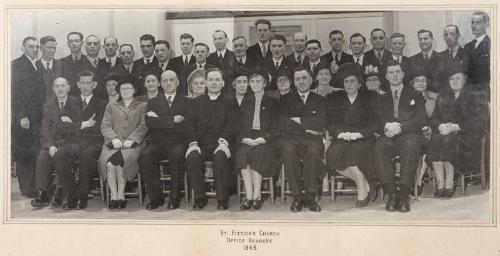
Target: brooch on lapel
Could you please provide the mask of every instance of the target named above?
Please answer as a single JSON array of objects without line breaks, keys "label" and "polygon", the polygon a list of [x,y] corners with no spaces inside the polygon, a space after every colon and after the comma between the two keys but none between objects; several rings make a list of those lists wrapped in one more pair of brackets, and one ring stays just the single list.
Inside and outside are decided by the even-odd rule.
[{"label": "brooch on lapel", "polygon": [[412,105],[415,105],[415,102],[413,98],[410,103],[410,107]]},{"label": "brooch on lapel", "polygon": [[262,106],[261,109],[264,110],[266,109],[265,106]]},{"label": "brooch on lapel", "polygon": [[314,114],[316,114],[316,111],[314,110],[311,112]]}]

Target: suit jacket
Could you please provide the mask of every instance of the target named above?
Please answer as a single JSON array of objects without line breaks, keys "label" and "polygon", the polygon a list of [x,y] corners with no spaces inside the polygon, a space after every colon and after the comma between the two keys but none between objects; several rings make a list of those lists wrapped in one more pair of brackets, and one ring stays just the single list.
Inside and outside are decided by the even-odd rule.
[{"label": "suit jacket", "polygon": [[464,62],[465,54],[464,48],[459,47],[455,56],[453,57],[449,55],[448,49],[445,50],[439,53],[438,54],[437,66],[435,70],[431,75],[431,87],[440,92],[444,88],[449,86],[448,77],[449,68],[458,65],[462,66],[462,68],[466,69],[466,63]]},{"label": "suit jacket", "polygon": [[[145,118],[147,127],[149,128],[149,134],[152,144],[168,142],[186,144],[186,124],[187,114],[189,107],[189,101],[184,95],[177,93],[172,103],[171,108],[168,104],[165,94],[158,94],[158,96],[148,101],[147,112],[152,111],[158,115],[159,118],[146,116]],[[174,122],[174,116],[179,115],[184,116],[184,121],[177,123]]]},{"label": "suit jacket", "polygon": [[[87,106],[84,111],[82,104],[81,97],[79,96],[76,101],[70,101],[71,108],[75,110],[75,119],[73,119],[72,129],[76,132],[75,140],[70,140],[79,144],[81,148],[86,148],[91,145],[98,144],[103,144],[103,137],[101,133],[101,125],[105,109],[107,102],[100,98],[93,95]],[[96,122],[94,126],[81,129],[81,123],[90,119],[93,115]]]},{"label": "suit jacket", "polygon": [[86,55],[82,54],[80,60],[73,60],[71,54],[59,60],[63,63],[62,72],[62,76],[66,78],[70,84],[70,90],[69,94],[75,97],[77,97],[81,94],[77,86],[78,73],[83,70],[90,65],[86,56]]},{"label": "suit jacket", "polygon": [[236,64],[236,60],[233,52],[228,49],[227,48],[225,54],[223,57],[222,63],[219,63],[218,55],[217,51],[214,52],[209,55],[207,59],[207,63],[211,64],[222,70],[224,74],[224,77],[225,85],[223,89],[223,93],[228,93],[232,91],[233,90],[231,84],[234,78],[234,73]]},{"label": "suit jacket", "polygon": [[[266,141],[268,143],[274,140],[279,136],[280,132],[279,125],[276,121],[279,115],[279,106],[278,101],[274,98],[264,95],[261,102],[260,107],[260,130],[263,134],[262,138],[263,137]],[[250,95],[244,98],[239,113],[239,130],[236,141],[237,143],[241,143],[243,138],[249,138],[251,135],[255,110],[255,100],[256,100],[254,95]]]},{"label": "suit jacket", "polygon": [[105,100],[109,99],[108,98],[107,91],[104,83],[104,79],[107,74],[106,72],[109,65],[108,64],[105,60],[106,59],[98,59],[98,63],[97,67],[94,67],[90,61],[85,57],[84,59],[83,56],[80,65],[77,70],[77,74],[82,71],[84,70],[88,70],[92,71],[95,75],[95,81],[97,82],[97,86],[94,90],[94,95],[95,95]]},{"label": "suit jacket", "polygon": [[[434,49],[431,53],[431,56],[429,60],[424,60],[422,51],[410,57],[411,64],[411,70],[415,69],[422,70],[431,78],[433,77],[433,73],[435,73],[439,66],[439,59],[438,54]],[[433,92],[439,92],[439,88],[434,88],[430,83],[428,89]],[[408,75],[412,75],[410,74],[405,74],[405,76]]]},{"label": "suit jacket", "polygon": [[[353,60],[352,55],[348,54],[343,51],[342,51],[340,61],[339,59],[339,63],[336,64],[339,66],[343,64],[353,62]],[[331,62],[335,60],[333,56],[331,51],[321,56],[321,61],[331,64]]]},{"label": "suit jacket", "polygon": [[117,66],[122,64],[122,60],[118,57],[117,56],[115,64],[112,68],[111,63],[106,62],[106,57],[103,58],[99,60],[99,65],[103,70],[103,72],[105,76],[110,73],[113,67]]},{"label": "suit jacket", "polygon": [[328,130],[331,137],[335,140],[337,140],[338,135],[343,132],[358,132],[362,134],[364,139],[371,138],[377,129],[378,123],[378,119],[376,113],[376,103],[378,95],[377,93],[370,91],[360,91],[352,104],[350,101],[345,90],[337,93],[332,94],[332,99],[328,101]]},{"label": "suit jacket", "polygon": [[260,65],[260,61],[257,60],[254,56],[246,55],[246,59],[242,66],[240,63],[239,64],[236,56],[235,57],[235,68],[234,73],[241,73],[242,70],[245,69],[248,71],[254,70],[256,68]]},{"label": "suit jacket", "polygon": [[422,94],[416,91],[412,88],[408,86],[403,86],[400,97],[398,107],[398,118],[394,118],[394,105],[392,93],[390,89],[387,93],[380,95],[379,108],[380,123],[379,124],[379,134],[384,134],[384,128],[386,123],[391,122],[397,122],[401,124],[402,131],[399,136],[402,136],[408,134],[421,134],[421,128],[425,125],[427,118],[424,102]]},{"label": "suit jacket", "polygon": [[[182,69],[181,73],[179,76],[179,86],[177,90],[177,92],[183,95],[188,95],[188,87],[187,80],[189,76],[192,72],[198,68],[196,61],[194,64],[190,64]],[[215,66],[211,64],[207,63],[206,63],[204,67],[205,70],[212,68],[215,68]],[[227,85],[228,84],[224,85],[227,86]]]},{"label": "suit jacket", "polygon": [[[403,73],[404,71],[404,76],[403,81],[404,85],[409,85],[410,83],[411,63],[411,62],[410,58],[406,56],[402,56],[400,62]],[[383,73],[381,73],[383,78],[382,86],[384,91],[388,91],[390,86],[390,85],[386,78],[385,79],[387,68],[387,64],[391,59],[392,61],[392,55],[389,56],[391,57],[387,59],[383,64],[382,68],[381,68]],[[380,74],[380,69],[379,72]]]},{"label": "suit jacket", "polygon": [[[385,49],[383,50],[382,59],[379,59],[375,54],[375,52],[372,48],[371,50],[364,53],[365,57],[364,56],[366,63],[367,61],[367,65],[371,65],[375,67],[375,66],[382,67],[383,65],[384,62],[385,64],[388,60],[392,59],[390,50]],[[379,74],[385,74],[380,72],[382,71],[380,70],[379,70]]]},{"label": "suit jacket", "polygon": [[278,69],[277,70],[273,59],[273,58],[269,59],[266,59],[261,63],[260,68],[262,71],[268,74],[269,82],[268,86],[266,86],[265,90],[267,91],[272,90],[276,90],[277,88],[277,76],[279,71],[286,70],[292,74],[293,70],[294,64],[290,63],[286,58],[283,58]]},{"label": "suit jacket", "polygon": [[270,50],[270,42],[268,45],[266,54],[265,58],[262,56],[263,54],[261,49],[259,43],[255,43],[255,44],[247,48],[247,58],[249,57],[256,60],[255,61],[256,63],[260,63],[264,60],[268,59],[272,59],[272,53]]},{"label": "suit jacket", "polygon": [[[218,138],[223,138],[231,145],[234,135],[234,124],[236,104],[229,96],[222,94],[213,102],[210,102],[209,96],[205,94],[191,100],[191,103],[188,112],[185,127],[189,143],[196,141],[200,144],[216,144]],[[207,132],[212,130],[212,133]]]},{"label": "suit jacket", "polygon": [[51,72],[49,73],[47,69],[43,66],[42,60],[38,60],[36,63],[37,69],[41,76],[43,80],[46,90],[45,92],[46,98],[50,98],[48,97],[51,96],[55,95],[53,92],[53,81],[57,78],[62,76],[62,67],[63,65],[61,61],[53,59],[52,62],[51,68]]},{"label": "suit jacket", "polygon": [[465,52],[465,60],[468,76],[470,83],[471,88],[474,89],[485,90],[483,89],[489,88],[490,78],[490,59],[491,41],[490,37],[487,35],[479,44],[477,48],[475,48],[475,42],[474,40],[466,44],[464,48]]},{"label": "suit jacket", "polygon": [[152,62],[146,65],[143,58],[138,59],[134,61],[133,73],[136,78],[136,89],[137,89],[135,93],[136,96],[145,94],[146,90],[144,86],[144,78],[143,76],[146,70],[158,70],[159,64],[158,60],[156,56],[154,56]]},{"label": "suit jacket", "polygon": [[67,139],[74,139],[76,132],[71,123],[62,122],[61,117],[66,116],[72,120],[76,120],[76,114],[75,109],[72,108],[79,99],[69,95],[64,106],[61,111],[58,100],[55,96],[50,98],[44,103],[43,110],[43,117],[40,132],[40,141],[41,149],[47,149],[52,146],[58,147],[65,143]]},{"label": "suit jacket", "polygon": [[[180,55],[169,60],[169,61],[167,65],[167,70],[171,70],[175,72],[179,77],[185,65],[184,64],[183,55]],[[188,60],[188,65],[195,64],[196,62],[194,55],[191,55],[191,57],[189,61]]]},{"label": "suit jacket", "polygon": [[[330,66],[327,62],[323,61],[320,58],[320,62],[315,66],[314,70],[311,69],[311,66],[309,62],[307,62],[303,63],[303,67],[304,67],[308,70],[309,70],[312,75],[314,81],[316,80],[317,73],[320,67],[325,66]],[[315,82],[312,83],[311,88],[312,89],[316,88],[318,84]],[[336,77],[334,76],[332,76],[332,81],[335,81]],[[342,87],[343,89],[343,84]]]},{"label": "suit jacket", "polygon": [[309,62],[308,57],[304,55],[304,58],[303,58],[301,63],[298,63],[296,58],[295,57],[294,53],[291,54],[286,57],[287,62],[293,65],[292,66],[291,70],[293,71],[296,68],[304,65],[304,63],[308,63]]},{"label": "suit jacket", "polygon": [[111,70],[111,72],[117,74],[120,79],[130,81],[134,86],[136,92],[135,92],[134,96],[139,96],[145,94],[145,90],[144,86],[143,77],[142,77],[144,70],[140,70],[143,68],[139,68],[135,65],[135,61],[131,72],[128,71],[123,64],[123,63],[115,65]]},{"label": "suit jacket", "polygon": [[[321,136],[310,135],[304,131],[308,130],[313,130],[319,132],[324,132],[327,121],[327,105],[326,101],[323,97],[311,92],[310,92],[304,105],[297,91],[293,91],[282,97],[280,104],[280,114],[279,119],[283,133],[287,135],[304,136],[312,136],[321,139]],[[299,117],[301,121],[301,125],[291,120],[292,117]]]}]

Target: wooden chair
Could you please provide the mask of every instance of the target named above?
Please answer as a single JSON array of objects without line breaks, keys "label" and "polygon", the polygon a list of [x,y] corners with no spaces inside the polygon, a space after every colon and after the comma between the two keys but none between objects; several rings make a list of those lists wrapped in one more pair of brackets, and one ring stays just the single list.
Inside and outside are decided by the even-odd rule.
[{"label": "wooden chair", "polygon": [[[163,194],[170,195],[170,188],[171,176],[167,171],[169,163],[169,161],[167,160],[163,160],[158,162],[160,169],[160,180],[162,187],[162,192]],[[185,173],[184,180],[184,190],[181,190],[184,194],[186,205],[189,201],[189,193],[187,193],[188,189],[187,173],[186,175]]]},{"label": "wooden chair", "polygon": [[346,177],[339,174],[335,175],[330,175],[330,184],[331,202],[334,203],[336,199],[336,197],[340,194],[356,195],[358,191],[354,181]]},{"label": "wooden chair", "polygon": [[470,170],[464,173],[460,174],[459,183],[455,185],[460,186],[462,195],[465,195],[466,189],[466,183],[467,181],[471,181],[477,178],[480,178],[480,181],[482,189],[484,190],[487,188],[486,179],[485,164],[486,158],[485,160],[486,150],[486,140],[487,136],[483,136],[481,139],[480,153],[480,162],[479,173],[473,172],[476,170]]},{"label": "wooden chair", "polygon": [[[263,186],[264,182],[268,182],[269,188],[269,189],[260,191],[263,194],[268,194],[270,195],[271,203],[275,204],[274,203],[274,181],[273,177],[263,177],[262,180],[262,184],[261,188],[265,187]],[[243,185],[243,189],[242,190],[242,185],[243,181],[241,175],[241,173],[238,173],[237,180],[237,198],[239,203],[241,203],[242,195],[247,193],[246,192]]]},{"label": "wooden chair", "polygon": [[[214,186],[215,181],[213,173],[213,162],[211,161],[208,161],[204,162],[205,171],[204,182],[209,185],[209,187],[208,192],[205,186],[205,193],[207,197],[215,197],[216,195],[216,190]],[[191,189],[191,197],[194,199],[194,189]],[[193,200],[192,200],[193,205],[195,200]]]}]

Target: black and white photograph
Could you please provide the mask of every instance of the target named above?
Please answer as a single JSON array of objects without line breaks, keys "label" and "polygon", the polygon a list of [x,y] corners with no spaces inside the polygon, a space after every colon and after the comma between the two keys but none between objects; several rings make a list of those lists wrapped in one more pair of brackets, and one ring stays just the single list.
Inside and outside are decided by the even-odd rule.
[{"label": "black and white photograph", "polygon": [[[437,9],[359,8],[336,8],[332,6],[310,10],[218,8],[209,9],[171,8],[167,5],[160,8],[86,8],[82,6],[71,8],[5,8],[5,127],[4,224],[12,225],[32,223],[51,228],[88,227],[97,223],[118,229],[132,226],[139,229],[154,227],[171,236],[173,231],[182,228],[173,255],[216,255],[215,250],[204,251],[187,241],[202,236],[228,252],[268,256],[277,248],[294,242],[282,229],[309,229],[307,240],[315,241],[312,226],[318,226],[318,241],[341,239],[338,227],[376,228],[420,226],[423,230],[441,226],[447,232],[464,227],[496,227],[496,179],[494,159],[497,90],[495,86],[496,6],[441,7]],[[446,255],[432,244],[441,241],[437,235],[420,250],[394,251],[384,255]],[[215,231],[190,236],[200,223]],[[311,250],[292,250],[287,255],[315,255]],[[132,248],[126,255],[151,255]],[[473,247],[452,255],[472,255]],[[94,255],[112,255],[114,251],[108,248]],[[328,229],[335,230],[337,238],[327,238]],[[500,248],[494,248],[489,255],[499,255]],[[7,255],[26,255],[21,251],[12,251]],[[87,245],[77,255],[92,251]],[[343,251],[337,255],[359,255]],[[40,255],[51,255],[50,251],[40,251]]]}]

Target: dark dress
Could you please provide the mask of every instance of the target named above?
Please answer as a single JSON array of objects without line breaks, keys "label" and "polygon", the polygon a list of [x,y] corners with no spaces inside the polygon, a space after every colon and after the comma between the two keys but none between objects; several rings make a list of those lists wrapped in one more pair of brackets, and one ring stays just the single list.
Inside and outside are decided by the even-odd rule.
[{"label": "dark dress", "polygon": [[[236,169],[244,169],[249,165],[251,169],[256,171],[264,177],[267,177],[275,175],[276,168],[273,167],[276,160],[274,142],[279,135],[279,125],[276,121],[279,114],[277,99],[264,95],[262,98],[260,106],[260,130],[253,129],[253,124],[256,100],[255,96],[252,94],[244,98],[240,108],[239,123],[239,132],[236,141],[239,145],[236,156]],[[265,138],[266,143],[253,147],[240,142],[245,138],[249,138],[254,139],[259,137]]]},{"label": "dark dress", "polygon": [[[329,117],[328,130],[332,137],[333,141],[326,154],[327,164],[328,169],[332,172],[336,170],[344,170],[348,167],[357,166],[365,175],[369,180],[375,176],[371,171],[372,161],[370,157],[374,139],[374,134],[377,127],[376,102],[378,96],[375,92],[367,91],[364,92],[360,91],[356,97],[353,103],[350,102],[346,92],[339,92],[330,97],[329,106]],[[353,133],[358,132],[362,134],[364,138],[353,141],[347,141],[337,138],[339,134],[344,132],[349,132]]]},{"label": "dark dress", "polygon": [[[479,98],[469,91],[464,89],[456,100],[450,89],[445,91],[439,97],[436,108],[431,119],[431,125],[433,132],[429,144],[429,150],[427,156],[427,161],[431,162],[438,161],[447,161],[451,163],[457,171],[463,171],[478,170],[480,155],[480,149],[481,137],[485,134],[488,124],[488,109],[486,103],[479,100]],[[455,134],[441,135],[438,129],[440,124],[450,122],[460,125],[461,131]]]}]

